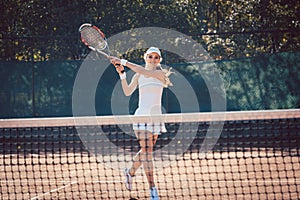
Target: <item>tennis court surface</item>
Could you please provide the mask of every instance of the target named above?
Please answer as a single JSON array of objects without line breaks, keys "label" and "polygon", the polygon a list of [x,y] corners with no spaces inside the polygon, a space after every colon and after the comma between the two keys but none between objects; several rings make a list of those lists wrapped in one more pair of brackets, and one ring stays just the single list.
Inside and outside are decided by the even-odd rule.
[{"label": "tennis court surface", "polygon": [[[227,112],[219,118],[218,113],[165,114],[163,120],[166,124],[168,132],[160,136],[154,150],[154,163],[165,163],[164,167],[157,167],[154,173],[156,185],[161,199],[300,199],[300,109],[292,110]],[[149,199],[148,184],[142,168],[138,170],[133,183],[133,190],[130,192],[125,189],[122,169],[125,165],[130,166],[132,155],[139,150],[138,144],[131,131],[132,118],[128,116],[122,116],[116,120],[116,116],[106,116],[102,117],[25,119],[4,119],[0,121],[0,199],[131,199]],[[140,118],[133,119],[143,123],[152,119]],[[168,156],[159,154],[167,152],[172,160],[168,161]],[[173,147],[166,150],[166,146]],[[220,135],[217,129],[221,129]]]}]

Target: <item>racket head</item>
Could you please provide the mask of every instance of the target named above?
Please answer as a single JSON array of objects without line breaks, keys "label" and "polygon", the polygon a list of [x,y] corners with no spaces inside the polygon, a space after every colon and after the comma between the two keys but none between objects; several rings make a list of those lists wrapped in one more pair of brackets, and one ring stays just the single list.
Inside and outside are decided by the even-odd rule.
[{"label": "racket head", "polygon": [[88,23],[84,23],[79,27],[80,37],[82,42],[91,49],[95,51],[100,51],[104,50],[107,46],[107,41],[105,37],[105,34],[97,27],[93,25]]}]

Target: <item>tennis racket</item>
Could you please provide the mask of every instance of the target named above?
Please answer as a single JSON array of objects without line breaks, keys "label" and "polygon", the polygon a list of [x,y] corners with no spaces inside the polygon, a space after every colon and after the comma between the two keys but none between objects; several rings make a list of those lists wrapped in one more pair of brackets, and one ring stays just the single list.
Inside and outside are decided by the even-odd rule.
[{"label": "tennis racket", "polygon": [[109,54],[108,54],[103,51],[107,48],[108,52],[109,50],[107,40],[106,41],[105,35],[99,28],[91,24],[85,23],[80,26],[79,30],[81,38],[81,41],[88,47],[92,50],[97,52],[103,55],[107,58],[109,58]]},{"label": "tennis racket", "polygon": [[[97,27],[93,25],[88,23],[85,23],[80,26],[79,30],[81,38],[81,41],[88,47],[92,50],[97,52],[103,55],[107,58],[110,59],[108,43],[104,33]],[[108,54],[103,51],[106,49],[107,49]],[[124,73],[124,71],[121,72]]]}]

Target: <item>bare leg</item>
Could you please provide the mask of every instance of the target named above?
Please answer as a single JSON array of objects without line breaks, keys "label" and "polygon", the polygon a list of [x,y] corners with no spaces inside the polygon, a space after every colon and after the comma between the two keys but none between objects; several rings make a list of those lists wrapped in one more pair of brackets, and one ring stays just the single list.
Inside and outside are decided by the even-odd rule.
[{"label": "bare leg", "polygon": [[140,146],[141,146],[141,150],[137,153],[134,159],[132,166],[130,170],[130,174],[133,176],[139,167],[143,164],[147,179],[150,187],[154,187],[155,186],[154,182],[153,171],[153,167],[152,156],[153,148],[157,140],[158,136],[159,135],[154,135],[150,132],[146,131],[144,132],[138,131],[140,132],[136,132],[136,135],[139,140]]},{"label": "bare leg", "polygon": [[[141,148],[135,156],[133,161],[132,166],[130,170],[130,175],[133,176],[135,175],[135,173],[139,168],[142,164],[142,163],[140,154],[142,150]],[[155,135],[153,135],[153,146],[154,146],[157,140],[158,136],[157,134]],[[137,137],[138,138],[139,138],[139,134],[147,134],[145,133],[139,133],[137,130],[135,133]]]},{"label": "bare leg", "polygon": [[141,150],[135,155],[132,165],[132,167],[131,167],[129,172],[131,176],[135,176],[134,175],[141,165],[142,165],[141,158],[140,154],[142,150]]}]

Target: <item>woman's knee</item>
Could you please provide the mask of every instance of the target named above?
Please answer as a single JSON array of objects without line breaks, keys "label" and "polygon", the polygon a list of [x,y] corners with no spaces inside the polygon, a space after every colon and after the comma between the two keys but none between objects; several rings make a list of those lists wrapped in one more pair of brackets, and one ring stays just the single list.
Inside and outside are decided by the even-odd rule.
[{"label": "woman's knee", "polygon": [[152,153],[153,151],[153,147],[147,146],[145,147],[141,147],[141,148],[140,152],[145,154],[146,153]]}]

